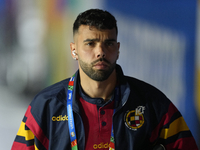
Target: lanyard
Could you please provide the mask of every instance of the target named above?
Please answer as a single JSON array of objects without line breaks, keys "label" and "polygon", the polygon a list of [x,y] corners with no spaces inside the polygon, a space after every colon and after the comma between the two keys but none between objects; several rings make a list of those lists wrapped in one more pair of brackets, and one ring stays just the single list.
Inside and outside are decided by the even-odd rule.
[{"label": "lanyard", "polygon": [[[73,114],[72,105],[73,93],[74,81],[75,75],[73,75],[70,79],[70,80],[68,84],[67,101],[67,106],[68,122],[69,129],[71,144],[71,149],[74,150],[78,150],[76,134],[75,130],[75,126]],[[113,124],[112,122],[112,127],[111,134],[109,150],[115,150],[115,147],[114,142],[115,144],[114,137],[114,133]],[[115,89],[115,95],[114,100],[115,100],[114,104],[114,108],[117,108],[116,107],[117,103],[119,99],[119,89],[118,85]],[[113,114],[115,113],[115,109],[114,109]]]}]

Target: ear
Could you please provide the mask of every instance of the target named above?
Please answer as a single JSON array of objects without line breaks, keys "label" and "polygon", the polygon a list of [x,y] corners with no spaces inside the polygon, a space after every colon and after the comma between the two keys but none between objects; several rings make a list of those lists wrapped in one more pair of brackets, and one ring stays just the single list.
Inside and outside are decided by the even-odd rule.
[{"label": "ear", "polygon": [[78,55],[77,55],[75,43],[71,42],[70,44],[71,54],[72,58],[76,60],[78,60]]}]

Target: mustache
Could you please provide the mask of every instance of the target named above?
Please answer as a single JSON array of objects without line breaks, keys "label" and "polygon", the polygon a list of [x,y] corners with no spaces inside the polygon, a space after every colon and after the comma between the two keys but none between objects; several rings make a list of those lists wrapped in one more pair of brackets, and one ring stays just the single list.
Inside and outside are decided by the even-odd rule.
[{"label": "mustache", "polygon": [[107,59],[103,58],[100,58],[96,60],[91,63],[93,65],[94,65],[99,62],[106,62],[107,64],[111,64],[110,63]]}]

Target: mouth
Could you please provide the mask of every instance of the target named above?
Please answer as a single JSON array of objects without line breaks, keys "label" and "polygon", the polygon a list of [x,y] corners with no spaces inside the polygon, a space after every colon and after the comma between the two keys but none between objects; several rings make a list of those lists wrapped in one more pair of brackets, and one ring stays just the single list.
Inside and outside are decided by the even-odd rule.
[{"label": "mouth", "polygon": [[109,66],[105,63],[103,62],[99,62],[97,63],[93,66],[97,69],[103,70],[107,68]]},{"label": "mouth", "polygon": [[93,67],[100,70],[104,70],[108,68],[109,64],[107,60],[99,60],[95,62],[94,61]]}]

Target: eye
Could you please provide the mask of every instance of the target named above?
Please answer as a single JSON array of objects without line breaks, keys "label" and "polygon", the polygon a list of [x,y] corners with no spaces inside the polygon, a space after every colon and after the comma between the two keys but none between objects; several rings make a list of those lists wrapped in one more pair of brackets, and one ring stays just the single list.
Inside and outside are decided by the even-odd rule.
[{"label": "eye", "polygon": [[89,42],[85,44],[88,46],[94,46],[95,43],[93,42]]},{"label": "eye", "polygon": [[114,42],[109,41],[105,43],[107,47],[108,46],[113,46],[114,44]]}]

